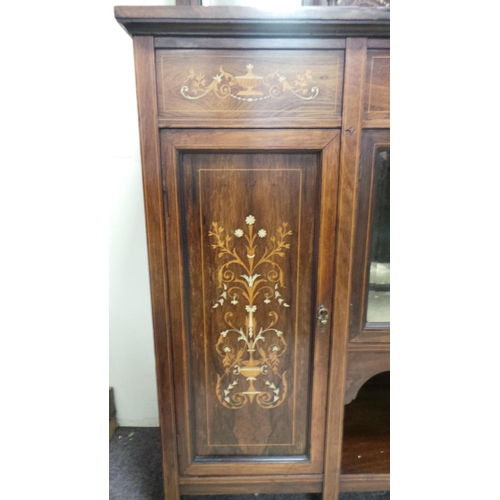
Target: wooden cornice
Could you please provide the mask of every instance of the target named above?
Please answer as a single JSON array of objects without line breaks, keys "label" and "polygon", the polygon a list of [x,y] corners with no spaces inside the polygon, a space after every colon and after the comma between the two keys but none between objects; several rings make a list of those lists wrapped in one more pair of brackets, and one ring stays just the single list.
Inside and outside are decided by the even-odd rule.
[{"label": "wooden cornice", "polygon": [[156,6],[144,7],[116,6],[115,16],[120,25],[131,35],[177,36],[258,37],[315,37],[315,38],[344,36],[389,37],[389,21],[390,13],[388,8],[324,7],[303,7],[287,10],[258,9],[251,7],[208,7],[192,6],[160,7]]}]

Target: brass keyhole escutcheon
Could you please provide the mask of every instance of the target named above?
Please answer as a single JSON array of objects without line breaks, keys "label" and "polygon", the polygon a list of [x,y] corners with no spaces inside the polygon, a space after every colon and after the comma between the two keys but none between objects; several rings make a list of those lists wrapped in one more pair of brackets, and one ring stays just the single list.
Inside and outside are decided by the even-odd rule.
[{"label": "brass keyhole escutcheon", "polygon": [[317,316],[318,321],[321,325],[325,325],[328,321],[329,316],[329,312],[327,308],[323,305],[320,305]]}]

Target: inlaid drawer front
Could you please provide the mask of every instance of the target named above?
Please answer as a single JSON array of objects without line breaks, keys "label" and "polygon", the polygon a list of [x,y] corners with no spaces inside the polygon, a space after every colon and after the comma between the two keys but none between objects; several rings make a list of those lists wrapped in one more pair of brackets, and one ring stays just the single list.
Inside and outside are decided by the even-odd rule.
[{"label": "inlaid drawer front", "polygon": [[369,50],[367,57],[367,65],[365,91],[364,114],[365,121],[370,121],[381,120],[386,121],[385,126],[389,126],[390,110],[390,54],[389,50]]},{"label": "inlaid drawer front", "polygon": [[319,127],[336,127],[340,126],[344,50],[158,50],[156,57],[158,92],[159,120],[162,127]]}]

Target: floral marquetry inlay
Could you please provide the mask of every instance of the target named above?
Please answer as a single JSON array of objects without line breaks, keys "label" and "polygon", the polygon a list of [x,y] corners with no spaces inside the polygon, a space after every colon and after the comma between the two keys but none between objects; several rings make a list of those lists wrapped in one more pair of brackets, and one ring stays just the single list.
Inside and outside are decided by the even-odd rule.
[{"label": "floral marquetry inlay", "polygon": [[278,310],[290,307],[281,294],[285,277],[279,261],[290,247],[288,239],[292,234],[285,221],[271,237],[265,228],[255,229],[256,219],[252,214],[245,218],[245,225],[228,232],[216,222],[212,222],[212,230],[208,233],[212,240],[212,248],[218,252],[218,258],[224,260],[217,271],[217,283],[220,294],[212,309],[224,308],[224,329],[220,331],[215,348],[221,359],[223,375],[218,375],[216,390],[219,402],[227,408],[238,409],[255,402],[263,408],[274,408],[282,404],[287,395],[286,370],[282,371],[281,360],[287,349],[285,332],[279,329],[280,317]]},{"label": "floral marquetry inlay", "polygon": [[246,65],[247,73],[240,76],[236,76],[224,70],[222,65],[219,69],[219,73],[211,77],[207,77],[202,73],[191,69],[185,82],[181,89],[181,93],[184,98],[191,100],[199,99],[212,92],[219,98],[223,99],[228,97],[247,102],[259,101],[271,98],[278,99],[289,92],[302,100],[312,100],[319,94],[319,88],[315,86],[312,75],[309,69],[302,73],[298,73],[294,77],[289,79],[277,70],[265,76],[258,76],[253,73],[253,64]]}]

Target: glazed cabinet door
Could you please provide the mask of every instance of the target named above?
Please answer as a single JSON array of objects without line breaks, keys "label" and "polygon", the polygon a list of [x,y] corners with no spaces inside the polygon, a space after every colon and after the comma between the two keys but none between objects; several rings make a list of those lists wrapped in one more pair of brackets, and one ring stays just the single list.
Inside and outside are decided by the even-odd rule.
[{"label": "glazed cabinet door", "polygon": [[364,130],[362,140],[358,192],[358,202],[353,274],[352,315],[350,329],[350,342],[376,342],[389,343],[390,339],[390,133],[388,129]]},{"label": "glazed cabinet door", "polygon": [[332,277],[334,256],[339,136],[338,130],[235,130],[193,131],[163,130],[160,135],[165,194],[166,244],[170,318],[180,475],[210,476],[322,473],[324,447],[327,377],[331,329]]}]

